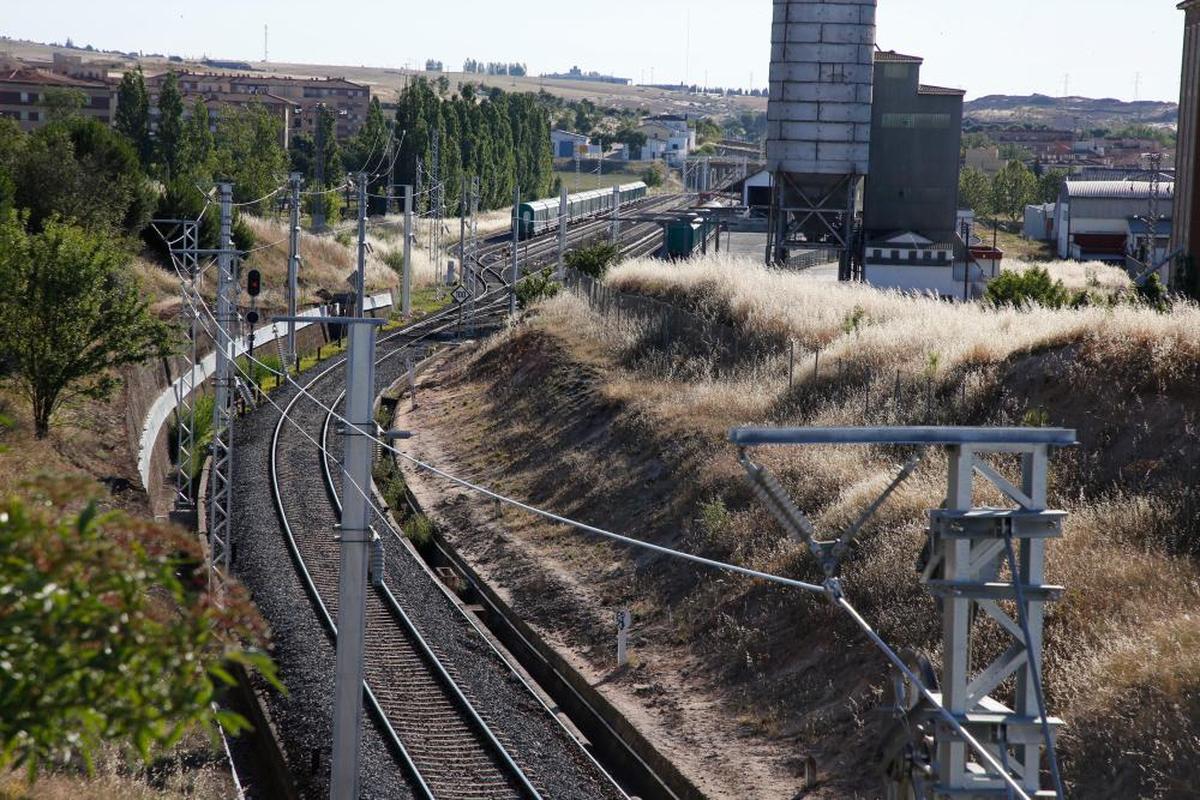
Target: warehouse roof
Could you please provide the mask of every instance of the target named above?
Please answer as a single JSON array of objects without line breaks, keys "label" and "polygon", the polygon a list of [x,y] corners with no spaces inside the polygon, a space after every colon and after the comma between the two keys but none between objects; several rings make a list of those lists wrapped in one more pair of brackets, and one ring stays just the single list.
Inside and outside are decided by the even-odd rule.
[{"label": "warehouse roof", "polygon": [[[1152,184],[1148,181],[1114,180],[1086,181],[1067,180],[1065,186],[1066,195],[1071,198],[1114,199],[1150,199]],[[1170,182],[1162,182],[1158,196],[1162,198],[1171,198],[1174,194],[1174,184]]]},{"label": "warehouse roof", "polygon": [[875,62],[904,63],[923,64],[924,59],[916,56],[901,54],[894,51],[875,51]]},{"label": "warehouse roof", "polygon": [[918,89],[918,94],[925,95],[962,96],[966,94],[965,90],[921,84]]}]

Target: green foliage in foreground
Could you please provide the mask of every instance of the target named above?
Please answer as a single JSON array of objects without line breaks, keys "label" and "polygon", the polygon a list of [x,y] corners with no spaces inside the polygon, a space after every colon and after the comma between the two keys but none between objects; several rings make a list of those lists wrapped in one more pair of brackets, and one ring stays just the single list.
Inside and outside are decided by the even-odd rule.
[{"label": "green foliage in foreground", "polygon": [[230,590],[220,607],[196,588],[204,586],[198,544],[181,530],[118,513],[101,513],[80,484],[47,481],[30,488],[27,496],[0,502],[0,677],[0,770],[23,766],[34,779],[42,766],[81,763],[91,770],[94,751],[104,742],[131,746],[145,759],[179,741],[186,732],[198,726],[213,732],[217,723],[236,734],[249,726],[239,715],[212,709],[218,687],[234,683],[227,667],[233,662],[258,671],[278,687],[273,663],[253,646],[265,637],[265,629],[241,589]]},{"label": "green foliage in foreground", "polygon": [[619,247],[607,242],[602,242],[577,249],[567,254],[564,259],[567,267],[596,279],[602,278],[608,268],[617,262],[621,256]]}]

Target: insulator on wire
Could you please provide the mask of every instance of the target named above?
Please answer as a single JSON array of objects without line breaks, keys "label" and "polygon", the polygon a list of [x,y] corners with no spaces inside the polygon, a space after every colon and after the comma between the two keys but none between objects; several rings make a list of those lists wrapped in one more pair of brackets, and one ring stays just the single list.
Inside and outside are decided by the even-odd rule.
[{"label": "insulator on wire", "polygon": [[371,543],[371,551],[369,565],[369,574],[372,585],[377,588],[383,587],[385,568],[385,552],[383,540],[378,534],[374,534]]}]

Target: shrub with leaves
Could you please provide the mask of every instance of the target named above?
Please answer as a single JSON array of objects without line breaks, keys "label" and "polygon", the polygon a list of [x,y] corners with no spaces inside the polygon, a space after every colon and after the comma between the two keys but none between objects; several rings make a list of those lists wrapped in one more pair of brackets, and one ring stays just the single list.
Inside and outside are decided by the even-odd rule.
[{"label": "shrub with leaves", "polygon": [[197,725],[212,732],[218,722],[233,734],[249,727],[242,717],[227,711],[214,711],[212,703],[220,686],[234,683],[228,668],[231,663],[244,664],[278,685],[271,660],[252,646],[265,638],[264,626],[241,590],[231,589],[220,606],[196,587],[203,586],[199,547],[181,530],[117,513],[101,513],[80,482],[45,481],[30,487],[25,497],[0,502],[0,714],[0,770],[23,765],[33,779],[40,768],[56,763],[93,765],[92,756],[103,742],[131,745],[146,760],[158,749],[172,746]]},{"label": "shrub with leaves", "polygon": [[528,275],[518,284],[516,292],[522,307],[527,307],[541,300],[554,297],[562,288],[561,284],[554,280],[550,269],[546,269]]},{"label": "shrub with leaves", "polygon": [[620,257],[620,248],[608,242],[602,242],[580,248],[567,254],[564,259],[567,267],[596,279],[602,278],[609,267],[616,263]]},{"label": "shrub with leaves", "polygon": [[1062,281],[1052,279],[1048,271],[1040,267],[1034,267],[1022,272],[1005,271],[987,285],[986,300],[995,306],[1005,306],[1024,307],[1036,305],[1054,309],[1064,308],[1072,301],[1071,293],[1066,289]]}]

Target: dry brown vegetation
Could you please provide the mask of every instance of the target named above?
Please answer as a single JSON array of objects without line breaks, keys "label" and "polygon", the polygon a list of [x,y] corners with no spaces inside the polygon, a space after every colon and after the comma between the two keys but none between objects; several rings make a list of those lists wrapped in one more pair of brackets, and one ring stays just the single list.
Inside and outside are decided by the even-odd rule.
[{"label": "dry brown vegetation", "polygon": [[[1083,798],[1187,798],[1200,778],[1200,568],[1200,512],[1191,488],[1200,472],[1200,308],[1185,303],[1166,314],[1128,304],[1075,311],[995,310],[806,280],[745,262],[712,260],[675,266],[639,261],[616,268],[610,285],[663,298],[735,327],[748,339],[793,340],[822,353],[823,367],[814,377],[811,359],[789,389],[786,357],[767,359],[715,377],[695,351],[661,352],[645,327],[598,316],[573,296],[560,296],[453,371],[445,381],[460,404],[444,421],[458,464],[478,477],[579,518],[767,571],[809,579],[818,575],[805,549],[788,540],[752,500],[723,433],[739,423],[822,425],[931,421],[962,424],[1056,424],[1078,429],[1082,447],[1058,457],[1053,478],[1053,502],[1071,513],[1065,536],[1048,553],[1049,580],[1068,586],[1066,597],[1048,608],[1046,678],[1051,708],[1069,721],[1061,749],[1072,796]],[[512,589],[520,610],[598,663],[606,660],[610,634],[603,616],[561,613],[572,592],[589,592],[606,606],[631,605],[639,621],[639,645],[648,658],[635,680],[668,684],[673,662],[700,661],[685,680],[715,695],[757,734],[817,759],[823,781],[809,797],[873,796],[878,782],[871,771],[876,723],[871,716],[885,670],[880,658],[846,621],[822,603],[744,579],[722,577],[618,551],[524,517],[504,523],[523,543],[573,572],[583,589],[543,577]],[[850,598],[892,643],[938,656],[940,629],[934,606],[912,570],[923,541],[922,514],[940,503],[944,490],[941,457],[934,454],[873,521],[843,574]],[[849,521],[894,474],[896,455],[866,450],[765,450],[759,454],[825,530]],[[887,400],[868,401],[868,381],[883,372],[890,376]],[[986,651],[1001,642],[995,630],[980,622]],[[664,737],[685,735],[671,731],[669,710],[663,713]],[[499,558],[500,545],[488,540],[488,558]]]}]

